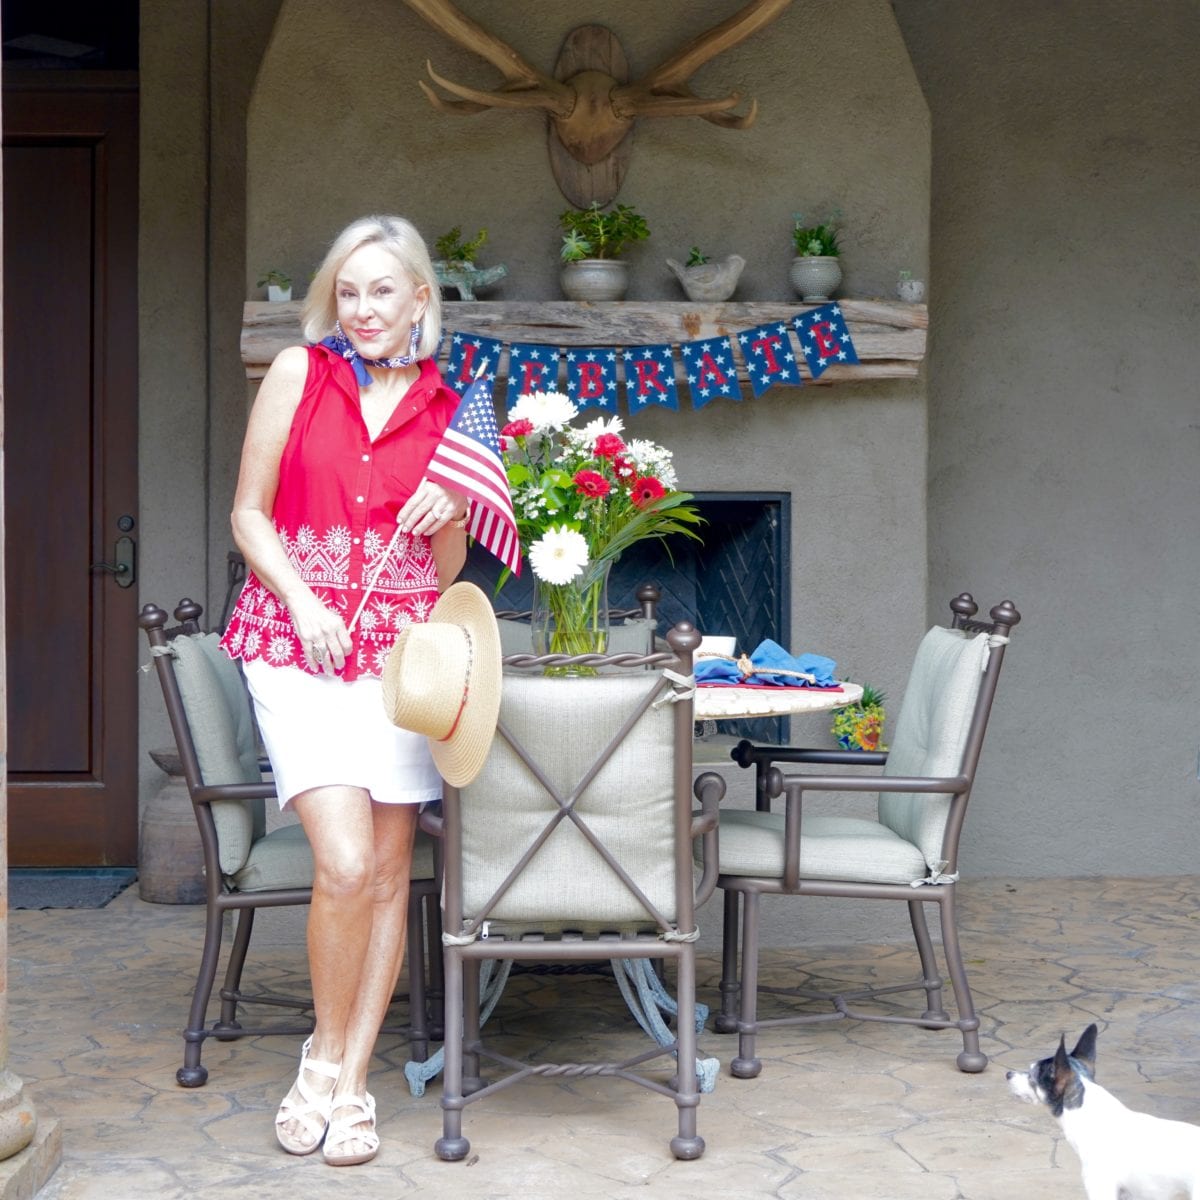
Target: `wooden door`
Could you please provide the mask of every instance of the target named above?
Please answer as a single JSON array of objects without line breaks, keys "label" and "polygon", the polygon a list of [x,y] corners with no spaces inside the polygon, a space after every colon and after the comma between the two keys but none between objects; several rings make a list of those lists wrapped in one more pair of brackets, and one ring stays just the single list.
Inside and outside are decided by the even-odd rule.
[{"label": "wooden door", "polygon": [[6,87],[3,99],[4,377],[9,864],[14,865],[135,864],[137,853],[137,588],[135,563],[119,574],[98,565],[137,548],[137,93],[128,87]]}]

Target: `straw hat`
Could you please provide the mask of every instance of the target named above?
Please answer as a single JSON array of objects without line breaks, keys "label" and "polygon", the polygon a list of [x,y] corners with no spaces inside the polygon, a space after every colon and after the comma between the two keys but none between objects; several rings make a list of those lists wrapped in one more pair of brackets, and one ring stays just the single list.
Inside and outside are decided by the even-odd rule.
[{"label": "straw hat", "polygon": [[445,782],[462,787],[475,779],[488,756],[499,713],[501,674],[501,646],[497,623],[491,605],[482,591],[473,584],[462,582],[453,585],[437,600],[427,623],[410,625],[400,633],[384,665],[382,687],[385,712],[395,725],[427,736],[434,761]]}]

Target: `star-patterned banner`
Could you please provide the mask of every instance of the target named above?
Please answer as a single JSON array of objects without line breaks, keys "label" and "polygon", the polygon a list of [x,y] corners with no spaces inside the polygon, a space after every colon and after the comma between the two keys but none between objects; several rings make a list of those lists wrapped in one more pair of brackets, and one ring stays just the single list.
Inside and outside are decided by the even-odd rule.
[{"label": "star-patterned banner", "polygon": [[[559,364],[565,364],[565,393],[581,409],[617,413],[621,384],[628,411],[636,412],[655,407],[678,410],[677,361],[680,365],[693,407],[699,410],[719,398],[740,402],[744,398],[737,372],[739,354],[756,400],[775,384],[803,385],[802,362],[813,381],[832,365],[858,365],[859,359],[839,305],[833,302],[795,314],[790,321],[764,324],[727,336],[717,336],[685,342],[634,346],[559,347],[547,344],[510,343],[507,393],[510,403],[523,393],[558,390]],[[488,361],[487,378],[494,381],[504,342],[481,335],[451,331],[448,336],[450,348],[445,378],[448,385],[461,393],[473,380],[483,359]]]}]

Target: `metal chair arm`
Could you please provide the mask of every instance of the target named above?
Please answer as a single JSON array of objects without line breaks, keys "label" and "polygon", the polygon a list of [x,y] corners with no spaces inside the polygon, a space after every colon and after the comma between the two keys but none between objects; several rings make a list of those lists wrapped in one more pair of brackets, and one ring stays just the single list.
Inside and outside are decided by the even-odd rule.
[{"label": "metal chair arm", "polygon": [[693,812],[692,837],[702,836],[703,871],[695,893],[695,902],[698,907],[707,901],[715,889],[719,873],[719,805],[725,794],[726,787],[724,779],[714,772],[705,772],[698,777],[693,786],[693,792],[702,805],[699,812]]}]

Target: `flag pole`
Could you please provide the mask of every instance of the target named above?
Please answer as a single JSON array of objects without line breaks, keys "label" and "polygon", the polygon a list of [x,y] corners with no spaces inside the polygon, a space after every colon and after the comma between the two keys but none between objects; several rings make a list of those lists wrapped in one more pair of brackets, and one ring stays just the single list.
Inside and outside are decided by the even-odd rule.
[{"label": "flag pole", "polygon": [[[353,633],[369,598],[372,593],[385,565],[392,554],[398,541],[402,528],[397,524],[387,546],[382,554],[365,587],[358,606],[347,628],[348,633]],[[489,360],[483,358],[473,380],[478,380],[486,370]]]}]

